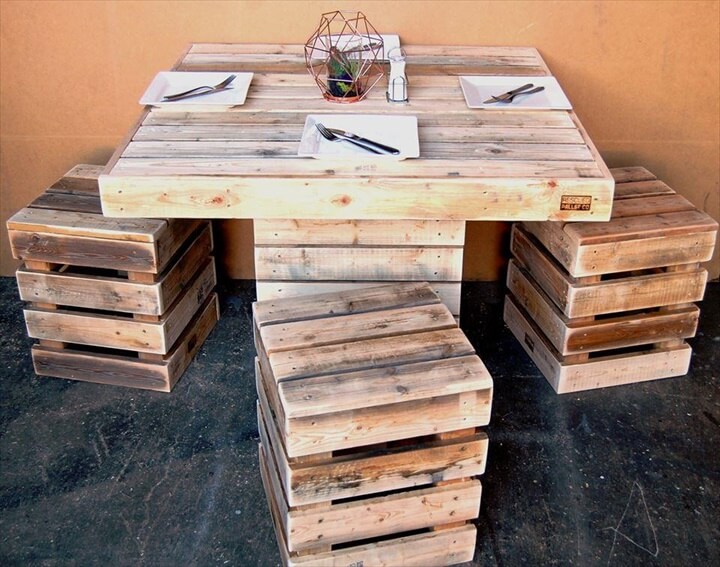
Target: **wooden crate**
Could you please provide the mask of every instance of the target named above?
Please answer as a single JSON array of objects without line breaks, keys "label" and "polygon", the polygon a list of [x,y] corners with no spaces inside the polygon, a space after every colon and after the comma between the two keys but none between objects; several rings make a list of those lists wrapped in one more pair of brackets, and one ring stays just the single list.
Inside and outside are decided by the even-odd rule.
[{"label": "wooden crate", "polygon": [[83,165],[73,169],[26,208],[13,215],[7,223],[13,255],[25,262],[16,273],[20,297],[28,303],[24,312],[29,336],[40,340],[32,351],[36,372],[42,375],[169,391],[182,374],[218,319],[218,303],[214,289],[216,281],[211,225],[208,221],[122,220],[105,218],[102,214],[96,179],[103,168]]},{"label": "wooden crate", "polygon": [[346,565],[350,564],[447,565],[470,560],[474,552],[476,529],[470,522],[478,516],[482,485],[475,477],[484,472],[488,437],[478,428],[489,423],[493,381],[444,304],[428,284],[418,282],[262,302],[254,304],[255,335],[258,358],[256,368],[262,475],[284,562],[289,565]]},{"label": "wooden crate", "polygon": [[371,220],[276,220],[258,219],[254,222],[256,284],[259,301],[310,294],[347,291],[389,282],[428,281],[455,317],[459,317],[465,229],[465,221],[441,220],[401,220],[393,221]]},{"label": "wooden crate", "polygon": [[610,222],[591,226],[587,223],[521,223],[513,226],[511,248],[513,257],[508,268],[505,321],[557,392],[561,393],[682,375],[687,374],[692,348],[683,340],[695,336],[700,310],[692,303],[703,298],[708,273],[698,264],[712,257],[718,224],[643,168],[625,168],[612,171],[617,178],[615,205]]}]

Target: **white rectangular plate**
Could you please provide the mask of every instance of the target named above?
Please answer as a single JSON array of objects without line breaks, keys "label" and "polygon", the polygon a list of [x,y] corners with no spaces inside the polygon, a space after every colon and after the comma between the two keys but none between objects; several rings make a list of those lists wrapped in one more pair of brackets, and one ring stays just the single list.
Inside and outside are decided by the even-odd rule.
[{"label": "white rectangular plate", "polygon": [[[572,106],[555,78],[551,76],[459,76],[460,83],[468,108],[475,108],[505,110],[525,110],[529,109],[540,110],[565,109],[570,110]],[[517,88],[528,83],[545,87],[544,91],[525,96],[519,96],[510,103],[483,103],[491,97],[499,95]]]},{"label": "white rectangular plate", "polygon": [[[244,104],[253,75],[253,73],[228,71],[229,72],[161,72],[157,74],[139,101],[141,104],[168,108],[180,106],[197,106],[230,107]],[[221,91],[201,96],[172,101],[163,100],[164,96],[181,92],[203,85],[213,86],[220,83],[231,74],[235,74],[236,78],[231,84],[231,89]]]},{"label": "white rectangular plate", "polygon": [[[416,116],[396,115],[313,114],[307,116],[297,155],[302,157],[346,159],[350,158],[371,159],[387,159],[400,160],[419,157],[419,142]],[[329,128],[336,128],[400,149],[400,155],[374,154],[349,142],[334,142],[324,139],[315,126],[318,122]]]}]

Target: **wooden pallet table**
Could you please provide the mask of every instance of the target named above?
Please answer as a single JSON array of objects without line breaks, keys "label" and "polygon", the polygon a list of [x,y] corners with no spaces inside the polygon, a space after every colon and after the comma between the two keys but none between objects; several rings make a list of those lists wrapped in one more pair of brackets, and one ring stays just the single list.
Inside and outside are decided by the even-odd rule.
[{"label": "wooden pallet table", "polygon": [[170,392],[218,320],[218,303],[214,289],[216,281],[211,227],[209,221],[136,219],[109,219],[102,215],[97,183],[102,167],[82,165],[76,167],[29,205],[8,220],[7,228],[14,257],[25,262],[16,272],[20,298],[28,303],[24,311],[29,336],[39,341],[31,350],[36,374]]},{"label": "wooden pallet table", "polygon": [[518,223],[513,228],[511,249],[513,256],[507,276],[508,293],[505,306],[505,321],[556,391],[562,393],[683,375],[687,373],[692,349],[684,340],[695,335],[700,311],[693,302],[702,300],[708,273],[699,265],[712,257],[719,225],[645,169],[637,167],[612,170],[618,180],[612,217],[608,223]]},{"label": "wooden pallet table", "polygon": [[[255,73],[244,105],[229,108],[177,105],[146,110],[99,180],[103,209],[109,217],[238,218],[255,219],[255,256],[259,299],[352,289],[389,281],[430,281],[454,315],[458,316],[466,220],[564,220],[603,221],[609,218],[614,186],[613,179],[573,110],[468,109],[457,77],[462,75],[545,76],[551,73],[535,48],[406,46],[410,103],[401,105],[388,103],[381,83],[361,103],[342,105],[325,102],[307,70],[302,45],[194,44],[174,67],[181,71],[243,71]],[[421,157],[402,161],[366,158],[330,161],[296,156],[307,114],[314,113],[400,114],[417,116]]]},{"label": "wooden pallet table", "polygon": [[470,560],[474,554],[476,529],[471,523],[479,514],[481,483],[476,477],[484,472],[488,438],[480,428],[489,423],[493,381],[449,312],[428,283],[415,282],[260,302],[253,307],[258,360],[256,366],[261,472],[285,565],[449,565]]}]

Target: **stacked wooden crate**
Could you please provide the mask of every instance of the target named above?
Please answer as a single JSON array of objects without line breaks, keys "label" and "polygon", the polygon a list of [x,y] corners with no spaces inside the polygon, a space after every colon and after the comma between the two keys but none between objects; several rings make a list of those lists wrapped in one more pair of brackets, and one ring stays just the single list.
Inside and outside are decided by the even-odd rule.
[{"label": "stacked wooden crate", "polygon": [[16,273],[21,300],[28,302],[24,312],[29,336],[40,341],[31,349],[35,370],[40,375],[135,387],[169,392],[182,374],[218,320],[218,301],[214,289],[216,282],[211,226],[208,221],[182,220],[114,219],[103,217],[97,181],[103,167],[82,165],[74,168],[33,202],[10,218],[7,225],[13,256],[25,262]]},{"label": "stacked wooden crate", "polygon": [[358,290],[258,302],[253,307],[258,364],[256,368],[261,472],[285,565],[448,565],[471,560],[475,549],[476,527],[470,522],[478,516],[482,484],[476,477],[484,472],[488,437],[479,428],[489,422],[493,381],[445,305],[426,282],[371,287]]},{"label": "stacked wooden crate", "polygon": [[255,261],[258,301],[301,295],[350,290],[389,282],[428,281],[455,317],[459,317],[465,230],[465,222],[450,220],[278,220],[256,219],[254,223]]},{"label": "stacked wooden crate", "polygon": [[611,170],[617,182],[612,217],[608,223],[553,223],[525,222],[513,226],[511,250],[514,258],[510,263],[507,279],[509,292],[505,305],[505,321],[556,391],[562,393],[683,375],[688,371],[692,349],[684,340],[695,335],[700,311],[693,303],[703,298],[708,273],[699,265],[712,257],[719,224],[642,167]]}]

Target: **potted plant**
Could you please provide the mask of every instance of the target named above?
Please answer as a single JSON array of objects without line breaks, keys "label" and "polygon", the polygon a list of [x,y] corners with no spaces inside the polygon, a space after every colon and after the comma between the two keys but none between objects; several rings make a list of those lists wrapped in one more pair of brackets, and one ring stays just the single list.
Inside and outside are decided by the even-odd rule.
[{"label": "potted plant", "polygon": [[384,74],[381,62],[383,58],[383,40],[361,12],[351,13],[337,11],[322,15],[320,25],[305,44],[305,58],[308,69],[326,100],[337,102],[354,102],[362,99]]}]

